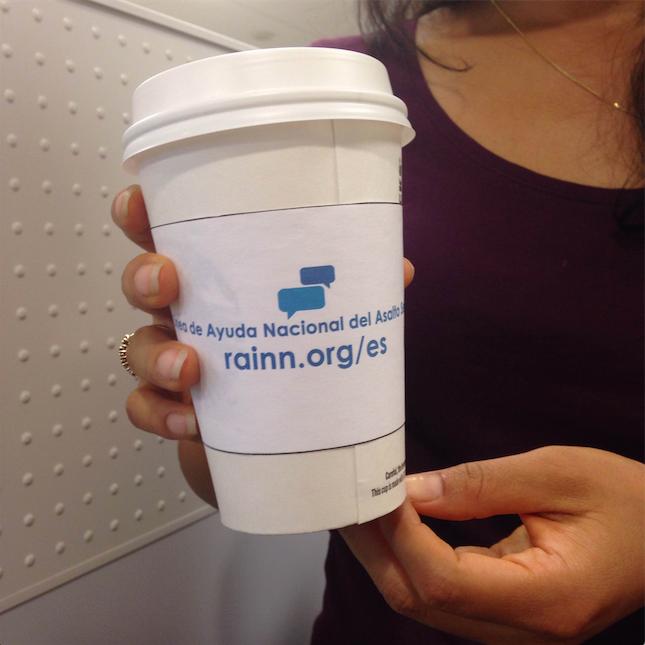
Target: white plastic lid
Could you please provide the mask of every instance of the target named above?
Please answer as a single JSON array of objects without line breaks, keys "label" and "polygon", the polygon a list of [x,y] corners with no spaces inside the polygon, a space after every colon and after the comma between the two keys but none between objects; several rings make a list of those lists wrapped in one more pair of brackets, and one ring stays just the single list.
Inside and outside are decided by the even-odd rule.
[{"label": "white plastic lid", "polygon": [[140,85],[133,94],[133,123],[123,135],[124,153],[123,168],[136,175],[135,155],[165,144],[204,134],[258,125],[325,119],[363,119],[393,123],[402,126],[402,146],[414,139],[404,102],[393,94],[386,68],[379,60],[361,53],[340,49],[305,47],[252,50],[217,56],[182,65],[153,76]]}]

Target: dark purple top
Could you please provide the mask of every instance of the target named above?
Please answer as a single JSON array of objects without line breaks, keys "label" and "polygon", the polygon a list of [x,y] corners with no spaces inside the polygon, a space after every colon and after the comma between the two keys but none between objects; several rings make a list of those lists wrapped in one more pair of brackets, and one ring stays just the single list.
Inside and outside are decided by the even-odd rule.
[{"label": "dark purple top", "polygon": [[[433,99],[415,55],[383,54],[395,94],[406,102],[416,139],[403,149],[403,208],[405,253],[417,270],[406,296],[406,421],[408,473],[432,470],[465,462],[513,454],[552,444],[591,446],[643,461],[643,235],[624,232],[615,222],[615,210],[642,201],[643,190],[624,191],[585,186],[544,176],[497,157],[460,130]],[[390,609],[338,533],[332,531],[326,566],[327,582],[323,610],[315,623],[312,644],[452,645],[470,643],[398,615]],[[459,522],[424,519],[435,532],[452,545],[492,545],[521,524],[518,516],[502,516],[488,519]],[[588,641],[594,644],[641,645],[645,639],[641,610]],[[360,36],[320,41],[313,45],[367,51]]]}]

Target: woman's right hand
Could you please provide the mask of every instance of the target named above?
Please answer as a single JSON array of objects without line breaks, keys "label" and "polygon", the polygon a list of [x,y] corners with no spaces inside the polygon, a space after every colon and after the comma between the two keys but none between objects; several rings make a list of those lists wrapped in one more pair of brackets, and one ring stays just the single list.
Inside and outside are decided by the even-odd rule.
[{"label": "woman's right hand", "polygon": [[127,398],[126,409],[129,419],[136,427],[164,438],[179,440],[178,450],[181,468],[190,486],[204,501],[216,506],[215,496],[189,388],[198,383],[200,376],[199,361],[194,349],[177,341],[169,305],[178,298],[179,288],[176,270],[171,260],[156,253],[150,229],[147,212],[140,187],[135,185],[120,192],[112,203],[112,218],[128,238],[147,252],[133,259],[126,267],[122,277],[122,289],[129,303],[139,309],[152,315],[152,325],[139,328],[130,339],[127,355],[128,362],[133,372],[140,378],[140,382]]}]

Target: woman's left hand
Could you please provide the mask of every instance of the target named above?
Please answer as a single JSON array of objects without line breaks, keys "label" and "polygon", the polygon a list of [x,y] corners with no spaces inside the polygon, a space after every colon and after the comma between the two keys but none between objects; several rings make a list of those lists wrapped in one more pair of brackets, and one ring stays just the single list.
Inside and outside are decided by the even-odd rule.
[{"label": "woman's left hand", "polygon": [[[637,461],[593,448],[550,446],[522,454],[461,465],[436,472],[407,477],[408,500],[394,512],[370,523],[344,528],[341,533],[390,606],[399,613],[441,630],[490,645],[579,644],[644,605],[645,556],[645,466]],[[463,520],[518,513],[523,524],[506,538],[491,547],[451,547],[420,521],[419,514],[447,520]]]}]

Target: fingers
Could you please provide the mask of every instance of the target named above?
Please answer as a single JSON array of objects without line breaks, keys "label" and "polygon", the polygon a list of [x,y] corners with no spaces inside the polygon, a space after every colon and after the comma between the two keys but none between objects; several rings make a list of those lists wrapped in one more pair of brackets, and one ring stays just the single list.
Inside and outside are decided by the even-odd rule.
[{"label": "fingers", "polygon": [[521,553],[533,547],[529,534],[525,526],[521,525],[516,529],[507,537],[495,544],[490,549],[496,557],[501,557],[513,554]]},{"label": "fingers", "polygon": [[130,339],[127,351],[127,360],[133,372],[144,380],[171,392],[181,392],[186,391],[198,382],[200,377],[199,362],[196,352],[191,347],[184,345],[173,339],[172,331],[159,325],[140,328]]},{"label": "fingers", "polygon": [[113,220],[129,239],[148,252],[154,252],[155,248],[151,233],[147,212],[140,186],[132,185],[119,193],[113,201],[111,211]]},{"label": "fingers", "polygon": [[126,266],[122,278],[122,290],[130,304],[145,312],[153,315],[171,318],[171,314],[168,306],[178,298],[179,292],[179,285],[176,271],[173,262],[166,257],[153,253],[139,255]]},{"label": "fingers", "polygon": [[533,544],[525,526],[521,525],[510,535],[500,541],[489,548],[473,546],[463,546],[455,548],[456,554],[470,552],[497,558],[512,554],[517,554],[532,548]]},{"label": "fingers", "polygon": [[471,618],[521,627],[525,624],[540,594],[549,592],[543,581],[539,582],[527,568],[518,563],[473,552],[457,553],[422,522],[410,502],[406,501],[400,508],[379,520],[380,527],[397,560],[401,563],[423,605],[429,609]]},{"label": "fingers", "polygon": [[455,553],[475,553],[489,557],[501,557],[495,553],[492,548],[472,546],[461,546],[455,548]]},{"label": "fingers", "polygon": [[[437,536],[426,526],[422,524],[421,519],[407,499],[403,505],[390,514],[379,520],[379,525],[392,550],[408,574],[415,589],[425,606],[442,611],[447,607],[449,612],[452,608],[448,606],[453,595],[452,589],[455,584],[454,576],[457,568],[457,558],[452,548]],[[418,573],[414,568],[422,565],[422,573]],[[430,567],[427,561],[432,561]]]},{"label": "fingers", "polygon": [[126,402],[126,411],[130,420],[135,427],[168,439],[198,439],[199,433],[193,406],[180,401],[174,400],[145,381],[141,381],[138,387],[131,392]]},{"label": "fingers", "polygon": [[[603,494],[610,502],[617,497],[605,494],[606,483],[615,480],[608,472],[620,472],[619,456],[597,450],[577,447],[553,446],[505,458],[471,463],[411,478],[407,490],[412,500],[391,516],[380,521],[383,533],[406,571],[419,596],[429,605],[442,607],[446,612],[514,626],[581,642],[581,635],[595,628],[597,619],[611,602],[589,594],[588,579],[608,577],[599,567],[610,548],[606,547],[599,518],[607,516],[609,506],[602,499]],[[445,544],[420,521],[415,509],[425,514],[444,519],[463,520],[501,514],[519,514],[525,526],[490,549],[498,558],[474,548],[458,549],[452,556],[445,551]],[[602,594],[607,592],[603,581]]]},{"label": "fingers", "polygon": [[396,558],[390,546],[383,536],[377,521],[373,521],[360,525],[354,525],[338,530],[355,556],[367,571],[389,605],[398,613],[412,617],[418,602],[415,590],[403,568]]},{"label": "fingers", "polygon": [[586,449],[561,446],[551,446],[512,456],[463,464],[440,471],[410,476],[406,481],[408,495],[419,513],[442,519],[456,520],[479,519],[495,515],[531,513],[573,513],[585,510],[596,485],[595,460]]},{"label": "fingers", "polygon": [[[449,614],[437,608],[437,604],[427,604],[419,595],[412,580],[416,572],[406,571],[390,542],[386,538],[381,530],[381,521],[377,520],[360,525],[351,526],[338,530],[355,556],[364,567],[390,607],[400,614],[446,632],[492,645],[516,645],[520,642],[530,645],[544,643],[542,639],[533,639],[527,634],[511,627],[486,622]],[[426,553],[425,558],[432,559],[433,553]]]}]

